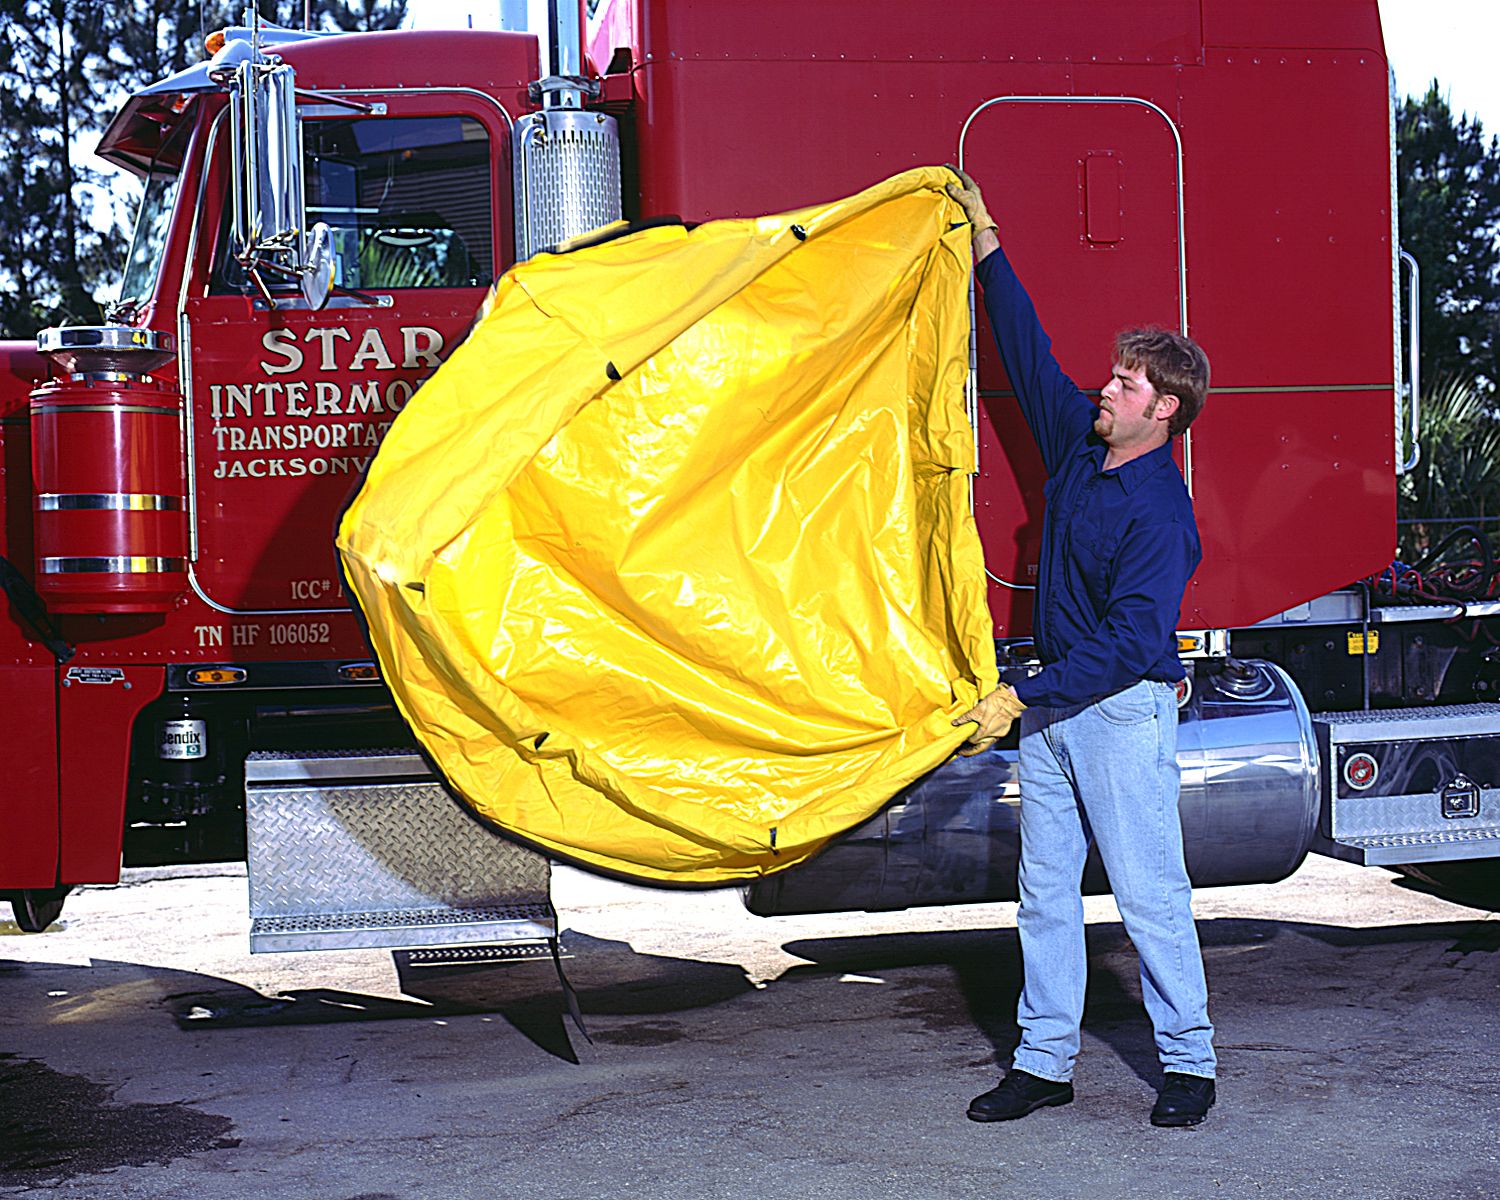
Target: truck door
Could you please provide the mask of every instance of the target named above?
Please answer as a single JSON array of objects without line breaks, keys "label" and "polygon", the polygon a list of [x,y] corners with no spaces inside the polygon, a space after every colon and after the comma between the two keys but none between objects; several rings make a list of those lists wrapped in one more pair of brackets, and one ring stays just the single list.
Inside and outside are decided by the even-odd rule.
[{"label": "truck door", "polygon": [[[270,614],[332,612],[344,609],[333,545],[335,522],[385,433],[412,394],[465,335],[488,286],[511,258],[508,116],[476,93],[431,92],[397,95],[362,112],[326,103],[302,109],[308,220],[332,227],[336,287],[325,309],[311,311],[291,287],[262,294],[229,253],[229,206],[218,188],[222,209],[206,215],[199,238],[214,242],[208,286],[184,304],[184,340],[191,365],[189,479],[193,539],[191,581],[200,598],[222,611]],[[318,657],[330,625],[315,621],[271,624],[269,633],[299,631],[301,656]],[[228,131],[222,120],[216,131],[221,179]]]},{"label": "truck door", "polygon": [[[1093,395],[1108,377],[1111,340],[1121,329],[1148,324],[1181,331],[1186,321],[1180,140],[1169,116],[1152,103],[1127,97],[999,97],[976,108],[959,138],[962,164],[984,186],[987,204],[1000,225],[1005,249],[1032,297],[1064,371]],[[1028,634],[1041,537],[1044,470],[998,357],[981,302],[977,312],[980,468],[974,503],[991,579],[989,599],[998,637]]]}]

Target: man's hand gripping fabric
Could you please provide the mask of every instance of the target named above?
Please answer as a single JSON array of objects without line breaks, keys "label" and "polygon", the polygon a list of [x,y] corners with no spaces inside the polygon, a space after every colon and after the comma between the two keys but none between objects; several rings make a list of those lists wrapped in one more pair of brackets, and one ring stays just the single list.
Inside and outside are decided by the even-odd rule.
[{"label": "man's hand gripping fabric", "polygon": [[965,215],[972,225],[975,237],[987,230],[996,230],[997,226],[986,207],[978,184],[965,172],[949,164],[949,169],[955,173],[962,182],[962,188],[954,184],[947,184],[945,189],[948,195],[963,208]]},{"label": "man's hand gripping fabric", "polygon": [[1019,717],[1026,707],[1010,686],[1004,684],[980,700],[976,706],[952,721],[954,727],[971,722],[978,725],[959,752],[967,757],[988,750],[998,739],[1008,733],[1014,721]]}]

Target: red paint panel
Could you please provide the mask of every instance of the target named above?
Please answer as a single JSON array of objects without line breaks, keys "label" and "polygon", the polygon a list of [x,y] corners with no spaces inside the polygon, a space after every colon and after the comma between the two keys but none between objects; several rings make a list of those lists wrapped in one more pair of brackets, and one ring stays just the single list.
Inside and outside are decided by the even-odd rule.
[{"label": "red paint panel", "polygon": [[1089,242],[1095,244],[1117,243],[1121,240],[1123,212],[1120,160],[1113,152],[1088,153],[1085,163],[1085,191],[1087,208],[1086,235]]},{"label": "red paint panel", "polygon": [[496,92],[514,115],[524,110],[527,84],[539,77],[538,43],[535,35],[494,30],[463,31],[402,31],[361,33],[351,37],[319,38],[277,47],[277,54],[296,68],[299,88],[365,88],[383,91],[405,88],[440,87],[467,87]]},{"label": "red paint panel", "polygon": [[[464,336],[483,297],[482,288],[400,293],[393,309],[267,312],[238,297],[207,297],[188,304],[193,340],[193,390],[198,542],[197,579],[211,599],[233,610],[327,608],[329,592],[321,585],[338,580],[333,541],[336,519],[377,450],[379,441],[421,382]],[[299,600],[289,589],[302,580],[319,584]]]},{"label": "red paint panel", "polygon": [[[124,679],[98,683],[71,682],[59,689],[58,747],[61,854],[58,883],[69,884],[116,882],[119,877],[132,728],[137,715],[165,690],[165,672],[162,668],[128,666],[121,669]],[[66,681],[67,667],[60,667],[57,674]]]},{"label": "red paint panel", "polygon": [[1033,594],[1040,555],[1044,505],[1041,488],[1046,475],[1016,400],[1010,395],[983,398],[979,453],[980,472],[974,486],[975,513],[990,578],[988,598],[997,636],[1024,636],[1030,633]]},{"label": "red paint panel", "polygon": [[49,375],[49,365],[46,359],[36,351],[34,341],[0,341],[0,418],[26,415],[30,391]]},{"label": "red paint panel", "polygon": [[[993,106],[977,116],[965,146],[965,165],[986,188],[987,203],[1000,221],[1008,254],[1029,289],[1062,366],[1083,388],[1092,389],[1108,378],[1111,339],[1121,328],[1152,323],[1175,329],[1179,323],[1176,142],[1163,116],[1137,104],[1014,103]],[[1031,594],[1006,584],[1033,585],[1040,546],[1045,472],[995,351],[993,336],[980,304],[978,337],[982,407],[979,477],[975,487],[976,513],[991,578],[990,604],[998,635],[1015,636],[1029,632]],[[1088,238],[1089,194],[1088,162],[1101,161],[1092,196],[1105,195],[1114,215],[1113,242],[1097,243]]]},{"label": "red paint panel", "polygon": [[[34,578],[30,436],[29,420],[24,407],[19,415],[0,416],[0,540],[0,552],[29,579]],[[53,656],[36,644],[31,628],[22,621],[10,603],[0,603],[0,662],[9,665],[50,664]]]},{"label": "red paint panel", "polygon": [[1202,43],[1199,0],[1133,0],[1127,5],[1088,0],[1010,0],[951,0],[938,11],[903,0],[868,0],[853,11],[846,5],[807,3],[803,0],[767,0],[761,3],[690,4],[675,0],[641,0],[645,49],[656,59],[815,59],[852,64],[873,59],[894,62],[928,61],[1051,62],[1196,62]]},{"label": "red paint panel", "polygon": [[0,694],[5,697],[6,716],[0,738],[6,769],[5,783],[0,793],[0,890],[52,887],[58,880],[59,842],[56,675],[51,665],[34,667],[0,667]]},{"label": "red paint panel", "polygon": [[1375,0],[1268,0],[1203,0],[1203,41],[1212,47],[1357,48],[1381,52],[1383,45]]},{"label": "red paint panel", "polygon": [[1204,412],[1193,427],[1195,506],[1204,547],[1204,564],[1190,591],[1183,617],[1187,626],[1233,627],[1247,625],[1384,568],[1394,554],[1396,505],[1391,391],[1374,390],[1326,393],[1211,394]]},{"label": "red paint panel", "polygon": [[[1094,387],[1107,379],[1111,339],[1122,328],[1146,323],[1178,328],[1180,297],[1177,243],[1176,140],[1161,114],[1135,103],[1016,103],[993,105],[975,118],[965,145],[965,166],[985,188],[986,201],[999,222],[1006,252],[1031,293],[1062,365],[1083,387]],[[1111,152],[1119,170],[1119,240],[1109,245],[1092,245],[1087,237],[1084,171],[1089,154]],[[991,348],[993,337],[982,337],[980,385],[983,391],[1008,386]]]},{"label": "red paint panel", "polygon": [[[1171,72],[1129,67],[979,69],[963,63],[929,75],[922,65],[880,64],[855,73],[826,63],[693,61],[653,66],[642,132],[645,211],[678,211],[692,218],[772,211],[854,190],[906,166],[954,157],[943,144],[984,99],[1000,94],[1125,93],[1153,101],[1171,115],[1182,136],[1190,329],[1207,347],[1221,388],[1390,384],[1389,188],[1384,65],[1326,54],[1309,64],[1239,62],[1222,55],[1205,68]],[[974,119],[964,160],[983,185],[1008,249],[1035,299],[1065,369],[1086,388],[1103,381],[1112,334],[1130,324],[1178,325],[1175,141],[1164,118],[1139,105],[995,105]],[[1376,388],[1360,402],[1362,424],[1376,440],[1361,463],[1385,482],[1357,490],[1335,481],[1348,528],[1338,546],[1285,568],[1250,569],[1260,532],[1237,505],[1214,503],[1215,480],[1195,478],[1207,554],[1193,593],[1194,624],[1227,625],[1251,621],[1377,569],[1393,538],[1392,480],[1386,463],[1391,419]],[[982,327],[978,338],[985,415],[975,503],[991,572],[1010,581],[1024,582],[1034,564],[1041,518],[1041,467]],[[1266,468],[1275,447],[1253,436],[1221,455],[1222,394],[1213,396],[1195,434],[1195,472],[1221,471],[1241,484]],[[1101,245],[1088,241],[1087,161],[1113,153],[1120,169],[1120,241]],[[997,629],[1013,637],[1029,631],[1029,595],[996,585],[991,598]],[[1299,411],[1314,447],[1330,449],[1352,409]],[[716,96],[753,94],[729,151],[721,122],[707,120]],[[834,111],[859,111],[863,119],[825,128],[798,118],[820,104]],[[776,173],[759,168],[769,158],[784,164]]]},{"label": "red paint panel", "polygon": [[[959,129],[978,104],[1008,87],[1055,91],[1067,86],[1064,68],[1031,66],[1004,72],[977,64],[949,68],[939,63],[878,62],[868,63],[695,60],[653,64],[637,74],[643,97],[640,134],[641,212],[647,216],[673,212],[693,221],[779,212],[848,195],[911,167],[956,160]],[[732,126],[724,117],[725,97],[748,98],[734,102]]]},{"label": "red paint panel", "polygon": [[1307,55],[1239,53],[1212,55],[1208,70],[1183,74],[1182,95],[1189,187],[1187,239],[1192,331],[1209,351],[1218,386],[1390,385],[1393,375],[1391,232],[1387,77],[1385,63],[1377,55]]}]

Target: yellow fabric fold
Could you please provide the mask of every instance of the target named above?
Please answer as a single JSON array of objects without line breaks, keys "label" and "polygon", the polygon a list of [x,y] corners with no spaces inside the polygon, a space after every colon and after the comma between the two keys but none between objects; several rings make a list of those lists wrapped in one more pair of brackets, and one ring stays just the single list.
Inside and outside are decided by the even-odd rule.
[{"label": "yellow fabric fold", "polygon": [[967,501],[974,440],[965,411],[970,226],[943,190],[948,171],[922,167],[846,199],[777,216],[646,231],[565,255],[540,255],[504,275],[481,322],[396,419],[339,529],[338,548],[395,702],[458,795],[483,816],[551,853],[643,879],[727,883],[791,866],[878,810],[895,792],[947,758],[969,732],[948,724],[997,682],[980,544]]}]

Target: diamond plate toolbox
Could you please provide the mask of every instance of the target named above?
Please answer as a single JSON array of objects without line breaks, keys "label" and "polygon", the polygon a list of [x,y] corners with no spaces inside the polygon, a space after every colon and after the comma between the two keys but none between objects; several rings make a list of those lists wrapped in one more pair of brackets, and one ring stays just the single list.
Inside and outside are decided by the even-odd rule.
[{"label": "diamond plate toolbox", "polygon": [[1396,863],[1485,856],[1498,852],[1500,835],[1500,704],[1314,714],[1322,767],[1323,815],[1318,850],[1367,863]]},{"label": "diamond plate toolbox", "polygon": [[418,755],[402,751],[256,752],[246,762],[246,802],[252,951],[369,948],[407,949],[432,946],[543,943],[557,935],[550,899],[550,865],[545,856],[502,837],[455,800]]}]

